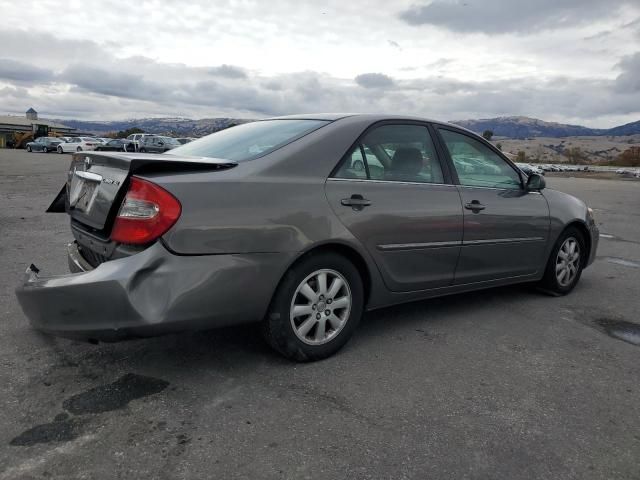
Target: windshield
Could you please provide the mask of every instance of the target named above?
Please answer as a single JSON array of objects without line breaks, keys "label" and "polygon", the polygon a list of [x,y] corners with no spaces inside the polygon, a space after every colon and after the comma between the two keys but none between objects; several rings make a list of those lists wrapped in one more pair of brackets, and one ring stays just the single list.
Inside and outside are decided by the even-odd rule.
[{"label": "windshield", "polygon": [[254,159],[265,155],[329,123],[323,120],[265,120],[235,126],[215,133],[178,147],[171,151],[171,155],[178,155],[201,156],[225,159],[240,162]]}]

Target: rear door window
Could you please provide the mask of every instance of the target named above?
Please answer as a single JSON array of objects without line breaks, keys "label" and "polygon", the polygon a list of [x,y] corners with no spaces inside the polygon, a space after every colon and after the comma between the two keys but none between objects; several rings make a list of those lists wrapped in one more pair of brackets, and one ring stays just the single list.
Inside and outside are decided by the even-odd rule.
[{"label": "rear door window", "polygon": [[382,125],[371,130],[352,149],[345,157],[333,177],[338,178],[363,178],[373,180],[426,183],[444,183],[441,165],[436,155],[434,145],[429,132],[426,126],[410,124],[394,124],[392,125]]}]

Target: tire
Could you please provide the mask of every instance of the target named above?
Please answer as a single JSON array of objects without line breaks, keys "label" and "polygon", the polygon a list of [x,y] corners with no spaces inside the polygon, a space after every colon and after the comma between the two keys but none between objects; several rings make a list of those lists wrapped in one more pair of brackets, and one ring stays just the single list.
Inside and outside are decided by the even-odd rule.
[{"label": "tire", "polygon": [[48,153],[48,149],[47,147],[43,147],[42,153],[46,153],[44,154]]},{"label": "tire", "polygon": [[62,154],[64,153],[62,147],[58,146],[57,148],[57,152],[58,154]]},{"label": "tire", "polygon": [[[587,259],[586,241],[581,231],[574,227],[569,227],[563,231],[554,245],[547,263],[544,276],[537,286],[545,292],[557,296],[565,295],[571,292],[580,280],[581,274]],[[573,244],[573,253],[571,253],[572,249]]]},{"label": "tire", "polygon": [[26,149],[27,151],[28,152],[32,152],[32,150],[31,146],[27,145]]},{"label": "tire", "polygon": [[82,147],[78,146],[76,150],[77,152],[81,152],[82,151]]},{"label": "tire", "polygon": [[141,153],[146,153],[146,149],[144,148],[140,148],[139,151]]},{"label": "tire", "polygon": [[[300,362],[315,361],[329,357],[342,348],[353,334],[361,318],[364,306],[364,293],[362,280],[356,267],[346,258],[341,255],[329,252],[323,253],[312,253],[303,258],[288,270],[277,289],[270,305],[268,313],[262,324],[263,335],[270,346],[287,358]],[[321,287],[321,275],[325,275],[326,289]],[[299,308],[300,315],[293,315],[294,306]],[[338,279],[342,284],[334,284]],[[331,288],[339,285],[333,292]],[[306,294],[301,293],[301,289],[305,290]],[[339,302],[341,307],[335,307]]]}]

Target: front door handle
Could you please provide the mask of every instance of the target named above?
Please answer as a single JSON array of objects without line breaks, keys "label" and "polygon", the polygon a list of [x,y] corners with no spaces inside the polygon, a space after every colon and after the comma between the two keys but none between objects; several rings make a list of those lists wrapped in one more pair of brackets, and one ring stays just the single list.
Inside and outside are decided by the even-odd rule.
[{"label": "front door handle", "polygon": [[340,203],[344,206],[351,206],[355,210],[361,210],[365,207],[371,205],[371,201],[367,199],[363,198],[363,196],[359,194],[353,194],[350,198],[342,199]]},{"label": "front door handle", "polygon": [[474,200],[469,203],[466,203],[465,206],[466,209],[471,210],[475,213],[477,213],[480,211],[485,209],[486,207],[483,205],[477,200]]}]

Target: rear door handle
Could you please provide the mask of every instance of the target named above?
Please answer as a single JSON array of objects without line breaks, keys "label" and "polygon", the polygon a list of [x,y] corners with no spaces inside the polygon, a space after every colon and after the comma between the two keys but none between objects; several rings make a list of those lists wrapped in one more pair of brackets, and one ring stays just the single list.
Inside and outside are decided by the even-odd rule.
[{"label": "rear door handle", "polygon": [[367,199],[363,198],[363,196],[358,194],[353,194],[350,198],[342,199],[340,203],[344,206],[351,206],[355,210],[361,210],[365,207],[371,205],[371,201]]},{"label": "rear door handle", "polygon": [[465,206],[466,209],[471,210],[475,213],[476,213],[487,208],[483,205],[477,200],[474,200],[469,203],[466,203]]}]

